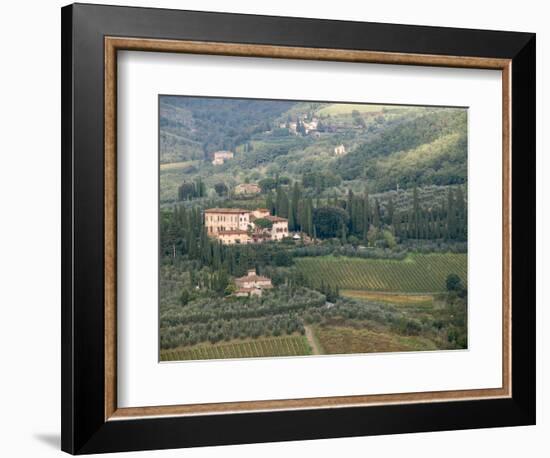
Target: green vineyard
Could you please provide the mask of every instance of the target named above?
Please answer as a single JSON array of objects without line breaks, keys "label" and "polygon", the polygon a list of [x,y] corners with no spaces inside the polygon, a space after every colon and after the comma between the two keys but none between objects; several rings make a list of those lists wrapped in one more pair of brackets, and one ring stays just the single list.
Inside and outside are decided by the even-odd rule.
[{"label": "green vineyard", "polygon": [[445,290],[447,276],[452,273],[456,274],[467,284],[467,254],[434,253],[432,254],[418,254],[410,255],[404,260],[367,259],[357,258],[327,256],[296,259],[296,264],[300,270],[312,284],[317,285],[323,282],[327,284],[336,285],[341,289],[416,293],[437,292]]},{"label": "green vineyard", "polygon": [[259,357],[271,357],[290,356],[311,355],[311,349],[305,337],[294,335],[281,337],[263,338],[239,342],[212,344],[203,344],[183,349],[169,350],[161,350],[161,361],[202,360]]}]

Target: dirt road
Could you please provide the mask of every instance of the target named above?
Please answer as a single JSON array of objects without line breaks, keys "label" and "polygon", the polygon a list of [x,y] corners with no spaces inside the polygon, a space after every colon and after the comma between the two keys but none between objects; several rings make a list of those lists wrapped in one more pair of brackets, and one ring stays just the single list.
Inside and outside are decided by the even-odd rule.
[{"label": "dirt road", "polygon": [[312,354],[314,355],[318,355],[322,354],[322,352],[318,343],[315,338],[312,328],[308,326],[304,326],[305,330],[305,335],[308,341],[308,342],[312,349]]}]

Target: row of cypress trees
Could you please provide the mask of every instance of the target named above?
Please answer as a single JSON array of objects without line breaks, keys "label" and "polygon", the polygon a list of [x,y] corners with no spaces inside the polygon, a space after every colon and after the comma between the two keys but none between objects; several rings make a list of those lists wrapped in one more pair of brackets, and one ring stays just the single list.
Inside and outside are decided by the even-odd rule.
[{"label": "row of cypress trees", "polygon": [[[373,228],[388,230],[402,240],[417,239],[463,241],[467,240],[467,205],[461,188],[448,188],[446,201],[440,205],[430,206],[421,204],[417,188],[413,192],[412,205],[408,209],[397,211],[391,198],[382,205],[377,199],[371,199],[367,193],[356,195],[350,190],[345,200],[335,198],[322,201],[318,198],[315,203],[311,197],[304,197],[298,184],[292,185],[289,199],[286,191],[279,186],[274,195],[268,194],[266,205],[270,212],[289,219],[289,230],[305,232],[313,237],[317,236],[315,216],[318,209],[336,208],[335,215],[347,214],[348,218],[342,220],[342,241],[351,235],[363,240],[367,240],[369,232]],[[170,212],[162,212],[160,225],[161,237],[161,249],[164,256],[187,255],[189,259],[199,261],[201,265],[207,265],[215,269],[224,269],[232,275],[243,275],[248,267],[257,261],[256,256],[264,256],[266,263],[273,254],[267,246],[261,254],[247,246],[233,247],[223,246],[216,240],[209,238],[204,228],[202,212],[199,206],[188,208],[177,206]]]},{"label": "row of cypress trees", "polygon": [[366,240],[369,229],[373,226],[378,229],[389,227],[394,234],[402,239],[440,239],[462,241],[467,240],[467,207],[462,187],[448,188],[446,201],[440,205],[421,205],[418,189],[414,187],[411,208],[398,211],[392,197],[382,205],[377,198],[371,199],[366,191],[359,196],[349,190],[346,199],[330,198],[323,201],[304,196],[297,181],[287,192],[282,186],[278,186],[274,194],[268,193],[266,199],[266,206],[272,214],[289,219],[289,231],[302,231],[311,236],[316,236],[314,215],[315,209],[324,206],[343,208],[348,214],[346,234]]}]

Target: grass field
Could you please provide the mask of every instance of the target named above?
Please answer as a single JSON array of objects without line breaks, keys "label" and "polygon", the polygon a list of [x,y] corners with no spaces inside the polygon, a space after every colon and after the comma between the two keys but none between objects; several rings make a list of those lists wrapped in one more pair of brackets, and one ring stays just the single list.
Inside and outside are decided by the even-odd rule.
[{"label": "grass field", "polygon": [[161,350],[161,361],[202,360],[258,357],[271,357],[292,356],[311,355],[311,349],[305,336],[298,335],[275,337],[252,339],[244,341],[234,341],[225,343],[211,344],[201,344],[194,346],[179,349],[169,350]]},{"label": "grass field", "polygon": [[431,254],[418,254],[410,255],[404,260],[367,259],[357,258],[327,256],[295,259],[296,265],[313,284],[323,282],[338,286],[342,289],[351,290],[365,290],[385,292],[427,293],[444,291],[447,276],[451,273],[456,273],[465,284],[467,280],[467,254],[435,253]]},{"label": "grass field", "polygon": [[189,166],[194,164],[198,162],[199,161],[184,161],[180,162],[164,163],[160,164],[160,169],[161,171],[172,170],[179,170],[187,168]]},{"label": "grass field", "polygon": [[160,198],[161,202],[174,201],[177,199],[178,188],[182,182],[186,180],[186,169],[191,167],[200,162],[201,161],[184,161],[178,162],[160,164]]},{"label": "grass field", "polygon": [[325,354],[339,354],[362,353],[415,351],[436,350],[438,349],[437,345],[431,340],[427,338],[419,336],[405,336],[381,330],[376,330],[365,328],[342,326],[323,325],[315,327],[315,335],[322,347]]},{"label": "grass field", "polygon": [[388,293],[384,293],[375,291],[355,290],[343,290],[339,293],[345,297],[349,297],[357,299],[361,299],[369,301],[379,302],[405,306],[410,305],[416,306],[419,305],[428,305],[433,303],[433,296],[424,294],[410,294]]},{"label": "grass field", "polygon": [[[387,110],[391,110],[393,107],[389,106],[364,104],[343,104],[336,103],[322,108],[316,113],[319,115],[329,115],[333,116],[340,115],[351,114],[353,110],[363,113],[372,113],[381,112],[384,108],[387,112]],[[403,108],[401,107],[395,107],[396,108]]]}]

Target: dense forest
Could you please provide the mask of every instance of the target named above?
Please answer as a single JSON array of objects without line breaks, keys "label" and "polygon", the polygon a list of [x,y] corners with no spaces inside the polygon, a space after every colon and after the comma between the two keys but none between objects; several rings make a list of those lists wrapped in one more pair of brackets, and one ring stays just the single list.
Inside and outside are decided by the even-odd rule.
[{"label": "dense forest", "polygon": [[196,158],[193,154],[198,149],[204,156],[216,150],[230,150],[248,141],[252,135],[263,132],[270,129],[269,121],[291,108],[292,102],[276,102],[240,99],[228,99],[193,97],[175,97],[167,96],[162,98],[160,109],[161,150],[163,154],[162,162],[174,162]]}]

